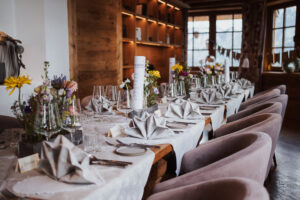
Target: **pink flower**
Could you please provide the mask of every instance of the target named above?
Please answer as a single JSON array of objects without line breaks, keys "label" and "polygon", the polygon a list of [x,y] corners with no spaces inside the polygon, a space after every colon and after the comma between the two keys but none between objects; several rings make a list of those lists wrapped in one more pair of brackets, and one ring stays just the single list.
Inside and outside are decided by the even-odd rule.
[{"label": "pink flower", "polygon": [[73,81],[69,81],[66,85],[66,89],[71,89],[72,93],[76,91],[77,91],[78,87],[78,86],[77,82]]}]

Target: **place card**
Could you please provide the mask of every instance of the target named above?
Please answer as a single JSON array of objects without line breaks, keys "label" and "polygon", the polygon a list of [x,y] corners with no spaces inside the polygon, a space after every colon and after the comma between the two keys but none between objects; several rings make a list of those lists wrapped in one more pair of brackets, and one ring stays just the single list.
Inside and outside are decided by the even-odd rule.
[{"label": "place card", "polygon": [[176,60],[175,57],[170,57],[169,60],[169,83],[172,83],[173,82],[172,73],[171,67],[172,67],[176,64]]},{"label": "place card", "polygon": [[24,173],[33,169],[38,168],[38,164],[40,159],[39,158],[38,153],[35,154],[18,159],[15,171],[17,172]]},{"label": "place card", "polygon": [[110,137],[114,137],[112,138],[120,136],[122,134],[121,129],[122,128],[118,125],[113,126],[115,127],[110,128],[108,135]]}]

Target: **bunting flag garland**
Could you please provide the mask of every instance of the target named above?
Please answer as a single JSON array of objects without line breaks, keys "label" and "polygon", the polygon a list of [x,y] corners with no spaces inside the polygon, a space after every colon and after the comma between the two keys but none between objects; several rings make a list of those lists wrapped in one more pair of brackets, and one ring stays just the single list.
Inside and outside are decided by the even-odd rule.
[{"label": "bunting flag garland", "polygon": [[225,48],[222,48],[222,50],[221,54],[224,55],[225,53]]},{"label": "bunting flag garland", "polygon": [[227,52],[226,56],[229,57],[230,55],[231,50],[228,49]]},{"label": "bunting flag garland", "polygon": [[282,58],[284,62],[285,61],[288,60],[289,56],[288,58],[288,52],[283,52]]},{"label": "bunting flag garland", "polygon": [[219,52],[221,51],[221,47],[219,45],[217,49],[218,49],[218,53]]}]

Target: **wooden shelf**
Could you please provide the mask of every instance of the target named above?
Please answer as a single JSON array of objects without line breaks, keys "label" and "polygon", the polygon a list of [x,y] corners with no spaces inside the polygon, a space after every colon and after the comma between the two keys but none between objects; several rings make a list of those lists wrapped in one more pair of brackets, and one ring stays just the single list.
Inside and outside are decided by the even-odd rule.
[{"label": "wooden shelf", "polygon": [[[134,60],[134,56],[145,56],[150,64],[154,65],[154,68],[160,71],[162,75],[161,81],[167,81],[169,73],[169,57],[175,57],[178,62],[183,62],[184,39],[183,14],[184,11],[177,6],[179,5],[174,5],[170,6],[171,4],[164,2],[160,2],[156,0],[123,0],[123,8],[121,11],[123,22],[123,36],[122,40],[123,46],[123,79],[128,78],[133,72]],[[138,39],[137,34],[137,28],[139,28],[141,32],[141,39]]]}]

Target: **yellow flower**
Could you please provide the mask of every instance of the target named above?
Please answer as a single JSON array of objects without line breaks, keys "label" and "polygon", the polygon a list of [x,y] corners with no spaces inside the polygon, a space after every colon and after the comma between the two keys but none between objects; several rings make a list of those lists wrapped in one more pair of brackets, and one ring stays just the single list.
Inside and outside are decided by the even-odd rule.
[{"label": "yellow flower", "polygon": [[176,71],[177,70],[179,74],[183,69],[183,66],[179,64],[175,64],[175,65],[171,67],[171,70]]},{"label": "yellow flower", "polygon": [[150,75],[156,78],[161,78],[160,72],[156,70],[153,70],[148,72],[149,74]]},{"label": "yellow flower", "polygon": [[214,66],[212,65],[210,65],[210,68],[214,68]]},{"label": "yellow flower", "polygon": [[29,84],[30,86],[31,82],[31,78],[30,80],[28,76],[20,76],[16,77],[10,76],[9,78],[5,79],[4,84],[6,87],[7,85],[6,90],[8,90],[6,91],[11,90],[9,94],[10,95],[14,92],[16,88],[22,88],[24,84]]}]

